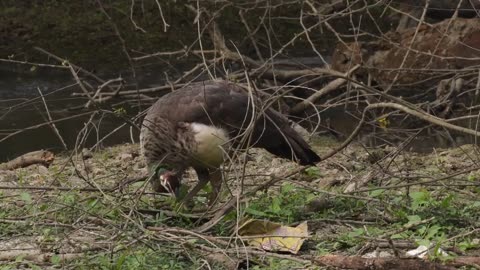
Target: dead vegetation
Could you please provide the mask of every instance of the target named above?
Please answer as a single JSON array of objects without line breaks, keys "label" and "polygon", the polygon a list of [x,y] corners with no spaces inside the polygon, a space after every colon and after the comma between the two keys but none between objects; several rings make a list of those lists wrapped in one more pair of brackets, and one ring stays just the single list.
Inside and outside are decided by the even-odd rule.
[{"label": "dead vegetation", "polygon": [[[6,101],[0,112],[0,125],[22,108],[37,106],[46,115],[39,124],[1,130],[0,147],[35,129],[48,126],[64,151],[55,158],[12,161],[2,166],[15,171],[0,171],[0,269],[31,268],[178,269],[434,269],[479,268],[479,151],[477,147],[480,44],[478,6],[468,1],[408,1],[253,1],[127,1],[127,8],[106,1],[96,0],[93,7],[102,15],[102,24],[110,27],[109,38],[119,46],[118,55],[127,63],[128,75],[100,75],[71,61],[51,48],[32,47],[38,58],[30,59],[11,53],[0,62],[27,67],[33,72],[38,69],[55,69],[72,77],[69,85],[47,93],[38,88],[38,98]],[[302,168],[253,149],[224,167],[224,179],[227,184],[220,201],[207,209],[205,196],[199,196],[192,211],[181,210],[170,197],[152,192],[145,181],[147,173],[136,144],[139,124],[147,107],[160,95],[177,89],[194,81],[219,78],[235,81],[263,99],[264,105],[274,107],[308,130],[306,134],[323,159],[316,167]],[[307,221],[308,233],[298,254],[293,254],[255,248],[249,241],[257,235],[242,235],[239,228],[251,218],[294,227]],[[179,45],[174,49],[145,50],[131,39],[154,32],[174,33]],[[72,87],[77,103],[55,112],[49,102]],[[145,87],[139,82],[152,65],[162,65],[164,81]],[[127,130],[132,144],[103,148],[104,141],[117,135],[119,130]],[[83,119],[74,138],[67,138],[61,124],[79,118]],[[190,32],[178,35],[185,29],[173,23],[181,10]],[[123,121],[119,126],[103,128],[108,117]],[[450,149],[439,147],[435,141],[446,141]],[[425,146],[431,150],[426,154],[414,153]],[[196,181],[189,175],[187,185]],[[135,35],[128,31],[125,25],[134,29]],[[50,166],[30,165],[39,162]]]},{"label": "dead vegetation", "polygon": [[[12,268],[32,264],[43,267],[110,267],[125,269],[144,262],[146,267],[160,262],[163,268],[172,260],[182,269],[205,264],[216,269],[220,267],[228,269],[247,263],[251,267],[289,269],[294,266],[315,269],[327,266],[356,269],[361,266],[370,269],[405,269],[410,268],[441,269],[478,264],[478,212],[480,205],[477,200],[478,170],[477,147],[470,145],[448,150],[439,149],[433,154],[413,154],[389,148],[383,150],[362,148],[359,144],[352,144],[317,167],[301,170],[293,163],[274,158],[264,151],[255,151],[243,175],[244,196],[236,196],[240,184],[235,171],[240,168],[230,167],[226,172],[227,189],[223,191],[222,202],[206,211],[206,193],[199,197],[193,211],[177,211],[173,200],[167,196],[152,193],[142,181],[120,187],[120,183],[145,175],[145,168],[137,154],[138,145],[123,145],[96,152],[90,158],[59,156],[48,169],[39,164],[13,171],[3,171],[0,175],[2,200],[0,225],[4,234],[0,259]],[[251,218],[293,225],[306,220],[309,233],[299,253],[295,255],[272,253],[245,246],[249,236],[238,235],[237,228],[246,220]],[[430,248],[427,258],[441,262],[430,262],[419,259],[408,258],[405,252],[416,248],[419,244]],[[316,138],[315,149],[322,155],[336,147],[335,143]],[[186,184],[193,185],[196,181],[192,174]],[[234,205],[230,204],[231,192],[234,196]]]}]

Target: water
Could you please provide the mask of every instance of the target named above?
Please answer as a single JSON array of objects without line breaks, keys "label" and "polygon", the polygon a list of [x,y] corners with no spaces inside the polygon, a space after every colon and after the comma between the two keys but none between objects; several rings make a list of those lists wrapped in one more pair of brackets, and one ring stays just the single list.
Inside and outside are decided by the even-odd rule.
[{"label": "water", "polygon": [[[24,153],[41,149],[45,149],[57,152],[63,150],[63,146],[51,126],[47,125],[42,127],[29,130],[24,129],[46,122],[48,118],[45,107],[38,91],[39,87],[45,98],[53,120],[89,113],[85,110],[71,110],[85,104],[88,99],[70,96],[73,91],[79,92],[74,80],[69,72],[59,71],[48,69],[31,72],[16,72],[0,68],[0,162],[12,159]],[[475,137],[438,131],[433,135],[427,130],[411,141],[406,150],[421,152],[430,152],[435,148],[445,148],[475,142]],[[91,147],[107,134],[116,128],[125,123],[122,119],[110,114],[103,115],[99,114],[94,119],[87,137],[86,144],[80,147]],[[336,137],[342,142],[354,129],[359,121],[342,108],[338,108],[322,113],[322,121],[329,119],[331,128],[344,135]],[[56,125],[69,150],[75,148],[78,134],[89,119],[89,114],[56,123]],[[387,144],[400,145],[408,136],[401,137],[383,130],[374,133],[366,126],[365,132],[359,136],[360,141],[371,147]],[[138,131],[134,128],[131,136],[129,126],[122,128],[102,142],[99,146],[105,146],[132,141],[131,138],[138,142]],[[143,77],[138,80],[141,88],[165,84],[157,74],[164,74],[160,71],[153,70],[141,73]],[[139,113],[139,108],[129,106],[124,104],[120,106],[126,111],[126,117],[131,117]],[[145,109],[149,104],[144,103],[140,109]],[[17,135],[4,139],[15,132],[19,132]],[[107,78],[113,78],[117,76],[103,76]]]},{"label": "water", "polygon": [[[88,110],[72,110],[72,108],[79,107],[88,101],[84,98],[71,96],[72,91],[79,91],[70,73],[47,70],[29,73],[19,73],[1,70],[0,75],[0,162],[9,160],[27,152],[42,149],[46,149],[56,152],[64,150],[62,144],[51,126],[47,125],[42,127],[23,131],[25,129],[48,121],[46,110],[38,89],[40,89],[44,96],[53,120],[71,117],[75,118],[56,123],[55,125],[69,149],[74,149],[78,134],[89,119],[89,115],[74,117],[79,114],[87,114]],[[90,147],[112,130],[124,123],[122,119],[109,114],[104,115],[98,114],[93,121],[95,128],[91,125],[85,146]],[[124,127],[104,141],[101,145],[105,146],[130,141],[130,134],[129,127]],[[139,111],[127,106],[121,106],[126,110],[128,115],[134,115]],[[20,132],[9,138],[5,138],[15,132]],[[134,131],[134,138],[138,136],[138,132]]]}]

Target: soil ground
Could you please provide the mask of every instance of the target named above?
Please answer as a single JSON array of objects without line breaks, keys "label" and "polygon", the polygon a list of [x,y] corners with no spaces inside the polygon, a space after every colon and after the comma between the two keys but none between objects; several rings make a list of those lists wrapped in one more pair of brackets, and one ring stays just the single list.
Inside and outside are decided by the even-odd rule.
[{"label": "soil ground", "polygon": [[[301,173],[285,178],[247,198],[236,211],[229,214],[206,234],[194,234],[194,229],[209,218],[208,212],[203,219],[207,189],[196,198],[194,209],[175,211],[175,201],[168,196],[154,194],[144,182],[137,182],[112,191],[118,184],[145,174],[146,170],[136,144],[124,144],[89,153],[59,154],[49,168],[37,165],[11,171],[0,171],[0,247],[0,269],[29,268],[65,268],[142,269],[188,269],[200,267],[207,261],[219,268],[230,268],[224,261],[206,256],[204,251],[215,244],[210,239],[228,239],[238,242],[233,232],[238,220],[253,218],[292,225],[307,221],[309,234],[299,254],[285,259],[267,256],[251,257],[250,265],[254,269],[290,269],[295,266],[318,270],[322,267],[300,263],[290,259],[297,256],[333,254],[350,255],[389,256],[415,249],[420,245],[433,246],[428,254],[430,258],[444,258],[442,250],[451,256],[480,256],[478,228],[480,211],[478,162],[480,154],[477,147],[470,145],[448,149],[436,149],[428,155],[406,152],[394,147],[370,149],[354,143],[332,157]],[[245,193],[272,179],[271,175],[285,175],[299,167],[294,163],[276,158],[262,150],[252,149],[248,156],[249,162],[244,166],[234,163],[225,167],[225,180],[228,184],[222,195],[222,202],[239,192],[242,181]],[[340,144],[327,138],[315,138],[311,142],[321,157]],[[190,171],[185,177],[185,184],[191,186],[195,183],[195,175]],[[176,234],[192,233],[179,240]],[[149,230],[150,227],[163,228],[161,232]]]}]

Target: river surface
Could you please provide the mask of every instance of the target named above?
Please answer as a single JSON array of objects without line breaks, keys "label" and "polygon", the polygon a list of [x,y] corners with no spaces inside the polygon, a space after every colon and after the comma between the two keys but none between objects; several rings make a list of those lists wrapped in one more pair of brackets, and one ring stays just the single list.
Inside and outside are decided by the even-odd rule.
[{"label": "river surface", "polygon": [[[32,128],[47,121],[48,117],[45,106],[40,96],[39,89],[44,96],[53,120],[71,117],[88,111],[71,109],[86,104],[87,99],[70,96],[73,91],[79,92],[70,73],[47,70],[31,72],[16,72],[0,69],[0,162],[12,159],[24,153],[41,149],[45,149],[58,152],[64,149],[52,126],[48,125],[36,128]],[[435,136],[424,134],[415,138],[405,150],[420,152],[429,152],[438,147],[443,148],[474,142],[473,138],[458,135],[451,137],[447,132],[443,135],[437,132]],[[98,115],[93,122],[95,126],[90,125],[86,143],[83,147],[90,147],[94,145],[107,134],[126,122],[112,114],[107,114],[101,117]],[[69,149],[74,149],[78,140],[78,135],[88,120],[90,115],[85,115],[56,123],[55,125]],[[333,110],[322,115],[322,119],[329,118],[332,128],[343,134],[350,134],[357,124],[357,120],[342,110]],[[134,128],[131,135],[128,125],[120,129],[103,141],[99,146],[107,146],[131,141],[131,137],[138,142],[138,132]],[[148,73],[138,81],[140,87],[150,87],[164,84],[160,77],[154,74],[163,74],[159,71]],[[376,147],[387,142],[370,132],[360,136],[360,140],[367,146]],[[127,116],[133,116],[140,112],[138,108],[121,105]],[[383,136],[393,140],[394,134]],[[402,142],[405,138],[399,138],[397,145]],[[346,136],[340,136],[338,140],[343,140]],[[144,106],[140,109],[144,109],[148,106]],[[105,78],[115,78],[111,76]]]},{"label": "river surface", "polygon": [[[88,110],[71,109],[87,103],[86,99],[78,97],[72,97],[71,93],[78,90],[71,75],[67,73],[43,71],[44,72],[20,73],[8,71],[0,71],[0,162],[9,160],[27,152],[42,149],[46,149],[56,152],[63,150],[63,145],[51,126],[47,125],[36,128],[32,128],[49,120],[44,103],[41,98],[39,89],[44,96],[52,119],[56,120],[70,117],[74,118],[56,123],[55,126],[69,149],[74,149],[78,140],[77,136],[89,119]],[[121,119],[110,114],[99,115],[94,118],[93,125],[88,126],[90,131],[87,137],[86,142],[82,147],[91,147],[107,134],[125,122]],[[130,141],[130,130],[127,126],[120,129],[102,142],[99,146],[106,146]],[[126,110],[127,115],[134,115],[139,111],[126,106],[121,107]],[[133,136],[136,140],[139,133],[133,130]],[[80,117],[74,117],[79,114],[88,114]]]}]

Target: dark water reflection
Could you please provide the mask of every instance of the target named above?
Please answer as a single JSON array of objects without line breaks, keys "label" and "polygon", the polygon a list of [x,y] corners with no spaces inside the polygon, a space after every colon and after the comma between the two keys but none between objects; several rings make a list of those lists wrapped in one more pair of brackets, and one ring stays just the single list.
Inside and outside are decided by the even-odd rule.
[{"label": "dark water reflection", "polygon": [[[390,123],[388,128],[384,129],[380,128],[375,124],[369,121],[362,127],[362,131],[357,138],[360,143],[366,147],[372,148],[381,147],[386,145],[393,146],[402,146],[403,151],[408,151],[420,153],[430,153],[436,149],[443,149],[453,147],[457,147],[466,144],[479,144],[479,139],[474,136],[439,128],[438,126],[429,125],[413,117],[411,117],[415,124],[409,123],[416,127],[409,130],[401,126],[395,126],[395,123],[401,123],[404,116],[396,118],[390,118]],[[352,116],[348,109],[342,107],[329,110],[322,113],[322,118],[330,123],[329,125],[331,129],[336,130],[334,135],[340,141],[345,139],[355,130],[360,118]],[[471,120],[456,121],[455,124],[475,130],[476,123],[475,119]],[[352,106],[351,111],[357,111],[359,114],[358,108]]]},{"label": "dark water reflection", "polygon": [[[37,88],[41,89],[46,101],[53,120],[74,116],[86,112],[72,109],[87,102],[85,98],[72,97],[71,93],[76,90],[76,85],[70,74],[55,72],[16,73],[9,71],[0,71],[0,162],[11,159],[23,153],[40,149],[48,149],[56,152],[64,149],[59,139],[49,125],[34,129],[28,130],[6,139],[5,137],[20,130],[46,122],[48,118],[45,108]],[[93,129],[88,136],[86,146],[92,146],[101,138],[125,122],[121,119],[110,114],[106,114],[102,117],[96,117],[94,122],[98,129]],[[73,149],[77,140],[77,135],[89,119],[89,115],[69,119],[55,124],[69,148]],[[129,128],[124,127],[104,141],[102,145],[110,145],[130,141]],[[131,108],[127,108],[127,112],[135,114],[138,110],[134,112]]]},{"label": "dark water reflection", "polygon": [[[85,98],[72,97],[71,94],[74,90],[79,91],[74,81],[69,73],[47,70],[29,73],[18,73],[0,69],[0,162],[11,159],[27,152],[42,149],[48,149],[55,152],[63,150],[61,143],[51,127],[47,125],[36,129],[28,130],[6,139],[4,138],[14,132],[43,123],[48,120],[45,108],[37,89],[40,88],[46,100],[53,119],[60,119],[86,112],[72,109],[88,102]],[[435,148],[443,148],[476,142],[474,137],[455,134],[436,132],[432,136],[427,130],[414,139],[405,150],[420,152],[430,152]],[[352,132],[359,121],[343,109],[331,110],[322,115],[322,119],[329,119],[330,125],[335,131],[344,135],[337,138],[341,141]],[[87,147],[94,145],[97,141],[116,128],[125,123],[123,120],[111,114],[97,116],[94,121],[96,128],[89,127],[91,131],[87,138]],[[88,120],[90,115],[86,115],[57,123],[56,126],[64,139],[69,149],[73,149],[77,140],[77,136]],[[372,147],[387,144],[399,145],[407,138],[405,136],[396,138],[395,134],[383,134],[381,130],[375,133],[370,132],[360,136],[360,140],[364,145]],[[130,130],[128,126],[122,128],[102,142],[102,146],[106,146],[130,141]],[[156,72],[149,72],[139,82],[140,87],[148,87],[164,84],[156,74],[163,74]],[[123,105],[128,116],[134,116],[139,112],[139,108],[133,108]],[[138,141],[138,132],[133,128],[133,138]],[[144,104],[140,109],[144,109],[148,106]],[[469,126],[467,122],[464,126]]]}]

